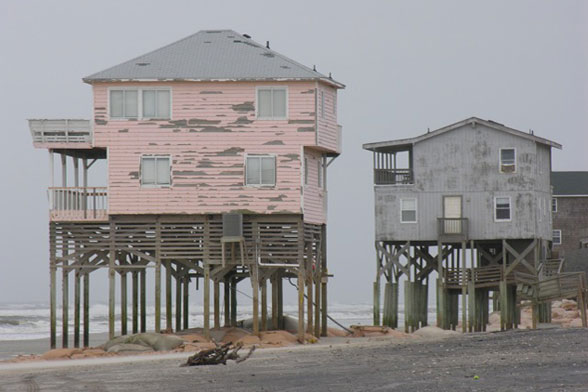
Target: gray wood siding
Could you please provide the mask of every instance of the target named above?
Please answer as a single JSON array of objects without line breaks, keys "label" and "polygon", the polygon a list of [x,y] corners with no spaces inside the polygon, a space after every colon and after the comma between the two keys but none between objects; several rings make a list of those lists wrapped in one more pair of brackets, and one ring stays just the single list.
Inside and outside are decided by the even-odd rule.
[{"label": "gray wood siding", "polygon": [[[376,229],[377,240],[404,240],[433,241],[437,239],[437,218],[443,216],[443,196],[462,195],[463,217],[469,219],[469,239],[531,238],[536,237],[551,240],[551,223],[549,209],[551,190],[549,177],[550,169],[550,149],[531,141],[477,124],[474,128],[469,125],[423,141],[413,146],[415,185],[389,185],[375,186]],[[417,198],[418,223],[400,223],[400,198]],[[494,197],[509,196],[511,200],[511,222],[494,222]],[[499,168],[499,149],[516,147],[516,173],[500,173]],[[547,212],[541,209],[545,204]]]}]

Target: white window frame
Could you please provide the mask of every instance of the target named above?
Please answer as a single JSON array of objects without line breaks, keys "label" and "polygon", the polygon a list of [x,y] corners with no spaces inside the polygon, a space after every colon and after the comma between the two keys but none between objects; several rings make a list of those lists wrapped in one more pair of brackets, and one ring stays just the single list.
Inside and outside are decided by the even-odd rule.
[{"label": "white window frame", "polygon": [[[252,154],[244,154],[244,176],[243,180],[244,186],[248,187],[265,188],[275,188],[277,184],[278,169],[277,166],[277,154],[267,154],[259,153],[261,154],[256,154],[250,153]],[[274,179],[273,184],[247,184],[247,162],[248,158],[255,158],[253,157],[261,158],[266,157],[270,157],[274,159]],[[261,172],[260,174],[260,181],[261,179]],[[261,164],[260,167],[261,169]]]},{"label": "white window frame", "polygon": [[[558,229],[553,229],[552,234],[552,244],[555,245],[561,245],[562,243],[562,230]],[[554,238],[557,238],[555,234],[557,231],[559,240],[557,243]]]},{"label": "white window frame", "polygon": [[551,212],[553,213],[557,213],[558,211],[558,199],[556,197],[552,197],[551,200]]},{"label": "white window frame", "polygon": [[[139,168],[140,166],[140,173],[139,180],[141,188],[171,188],[173,180],[172,175],[173,171],[172,170],[172,163],[173,163],[171,154],[142,154],[139,159],[140,159]],[[169,172],[170,170],[169,176],[170,180],[169,184],[143,184],[143,158],[153,158],[158,159],[167,158],[169,161]],[[156,167],[156,173],[157,171],[157,165]]]},{"label": "white window frame", "polygon": [[[418,202],[417,198],[400,198],[400,222],[403,223],[418,223]],[[404,210],[404,202],[409,200],[414,201],[415,209],[414,208],[415,214],[415,220],[413,221],[407,221],[403,220],[403,216],[402,213]],[[408,211],[412,211],[410,210],[405,210]]]},{"label": "white window frame", "polygon": [[[113,86],[107,88],[107,113],[109,120],[114,121],[144,120],[155,120],[170,121],[172,120],[173,106],[173,96],[171,87],[161,86]],[[148,90],[169,91],[169,118],[161,118],[143,117],[143,90]],[[112,117],[110,111],[110,101],[111,91],[120,91],[122,90],[127,90],[137,91],[137,102],[138,106],[137,111],[137,117]]]},{"label": "white window frame", "polygon": [[[509,174],[513,173],[517,173],[517,152],[515,147],[504,147],[499,149],[499,155],[498,159],[499,163],[499,172],[502,173]],[[514,152],[514,169],[512,172],[508,171],[503,171],[502,154],[503,149],[504,150],[513,150]]]},{"label": "white window frame", "polygon": [[[287,120],[289,117],[289,97],[288,86],[281,86],[256,86],[255,95],[255,103],[256,119],[261,120]],[[285,117],[277,117],[273,116],[267,117],[261,117],[259,114],[259,90],[268,90],[266,89],[273,90],[285,90],[285,106],[286,104],[285,113]],[[272,100],[272,106],[273,104],[273,98]],[[272,115],[273,113],[273,107],[272,109]]]},{"label": "white window frame", "polygon": [[[495,197],[494,198],[494,205],[493,209],[494,221],[497,222],[511,222],[513,217],[513,215],[512,200],[510,196],[497,196]],[[508,199],[509,203],[509,219],[498,219],[497,216],[497,199]]]}]

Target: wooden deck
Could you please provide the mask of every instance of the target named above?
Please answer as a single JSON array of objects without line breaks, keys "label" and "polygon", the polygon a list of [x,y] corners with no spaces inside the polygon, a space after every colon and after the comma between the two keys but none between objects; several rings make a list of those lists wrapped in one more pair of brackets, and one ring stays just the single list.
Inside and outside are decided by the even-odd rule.
[{"label": "wooden deck", "polygon": [[29,126],[34,146],[38,148],[63,148],[68,147],[92,149],[93,134],[91,125],[89,120],[79,119],[29,119]]}]

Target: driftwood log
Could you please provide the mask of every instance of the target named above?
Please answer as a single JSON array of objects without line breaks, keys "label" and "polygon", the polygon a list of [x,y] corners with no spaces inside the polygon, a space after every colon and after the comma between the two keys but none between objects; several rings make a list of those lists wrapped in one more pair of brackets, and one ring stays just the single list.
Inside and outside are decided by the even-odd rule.
[{"label": "driftwood log", "polygon": [[180,366],[216,365],[221,364],[226,365],[227,360],[233,360],[237,363],[243,362],[250,357],[255,349],[253,345],[246,355],[242,356],[238,354],[239,350],[244,346],[241,342],[234,345],[230,342],[220,345],[215,342],[216,346],[215,348],[201,351],[189,357],[186,363]]}]

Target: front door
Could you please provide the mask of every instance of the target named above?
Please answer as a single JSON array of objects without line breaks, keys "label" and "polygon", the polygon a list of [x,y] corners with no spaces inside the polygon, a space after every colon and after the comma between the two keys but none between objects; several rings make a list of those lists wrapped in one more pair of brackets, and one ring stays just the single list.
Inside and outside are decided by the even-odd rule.
[{"label": "front door", "polygon": [[444,222],[444,230],[445,234],[461,234],[462,230],[462,223],[460,218],[462,218],[462,196],[443,196]]}]

